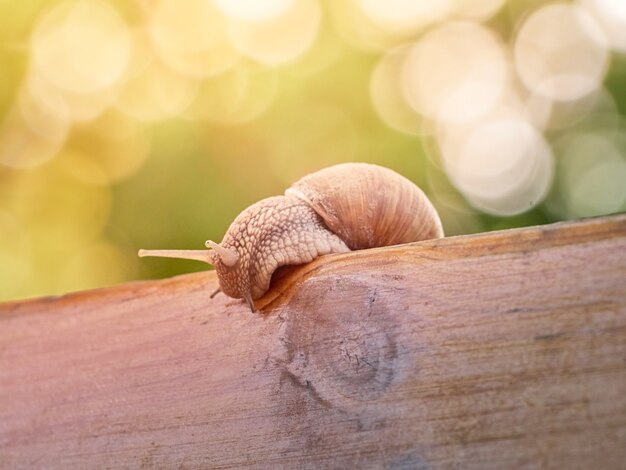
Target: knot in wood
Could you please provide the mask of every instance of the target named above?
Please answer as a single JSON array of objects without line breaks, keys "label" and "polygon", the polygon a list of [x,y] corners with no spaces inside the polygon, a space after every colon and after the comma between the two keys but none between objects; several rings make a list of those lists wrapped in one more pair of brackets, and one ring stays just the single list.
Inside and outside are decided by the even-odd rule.
[{"label": "knot in wood", "polygon": [[395,340],[395,321],[386,304],[376,291],[369,288],[367,284],[341,277],[320,277],[308,282],[293,301],[298,314],[290,318],[287,328],[288,371],[302,385],[309,387],[322,399],[336,405],[344,406],[350,402],[375,400],[382,396],[397,378],[398,364],[398,346]]}]

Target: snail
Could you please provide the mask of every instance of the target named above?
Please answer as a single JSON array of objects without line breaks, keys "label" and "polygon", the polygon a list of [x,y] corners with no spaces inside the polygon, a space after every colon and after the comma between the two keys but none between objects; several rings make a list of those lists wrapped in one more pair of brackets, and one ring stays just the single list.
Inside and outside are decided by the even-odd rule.
[{"label": "snail", "polygon": [[414,242],[443,236],[441,221],[435,209],[423,192],[415,184],[392,170],[377,165],[362,163],[345,163],[323,169],[303,177],[285,191],[285,195],[266,198],[250,206],[237,216],[219,244],[210,240],[205,243],[208,250],[139,250],[139,256],[157,256],[199,260],[213,265],[216,270],[221,291],[230,297],[244,299],[252,311],[255,311],[254,300],[260,298],[269,288],[272,275],[279,266],[307,263],[322,255]]}]

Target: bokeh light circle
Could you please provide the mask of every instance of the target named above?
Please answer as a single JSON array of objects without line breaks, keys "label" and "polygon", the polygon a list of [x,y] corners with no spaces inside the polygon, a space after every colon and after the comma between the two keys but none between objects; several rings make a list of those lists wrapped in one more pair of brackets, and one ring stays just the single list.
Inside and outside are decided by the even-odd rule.
[{"label": "bokeh light circle", "polygon": [[263,22],[271,20],[279,16],[289,9],[295,2],[301,0],[265,0],[261,1],[255,0],[213,0],[214,5],[221,10],[224,14],[241,21],[250,22]]},{"label": "bokeh light circle", "polygon": [[21,117],[28,127],[36,134],[42,138],[52,142],[63,143],[69,133],[71,124],[71,112],[66,101],[59,94],[51,93],[46,93],[42,87],[37,87],[32,80],[27,86],[23,86],[20,91],[18,96],[17,103]]},{"label": "bokeh light circle", "polygon": [[380,59],[373,72],[370,83],[370,93],[373,105],[380,118],[390,127],[401,132],[413,135],[421,135],[424,131],[423,119],[407,103],[402,92],[402,71],[407,55],[411,49],[411,45],[403,45],[390,50]]},{"label": "bokeh light circle", "polygon": [[452,7],[451,9],[453,14],[461,17],[478,21],[485,21],[491,18],[502,6],[506,0],[452,0]]},{"label": "bokeh light circle", "polygon": [[236,62],[239,56],[229,42],[223,15],[207,0],[161,0],[150,19],[149,32],[157,53],[167,65],[181,73],[200,77],[216,75],[226,70]]},{"label": "bokeh light circle", "polygon": [[578,4],[582,6],[590,12],[598,22],[604,31],[613,49],[620,52],[626,52],[626,2],[622,0],[578,0]]},{"label": "bokeh light circle", "polygon": [[551,207],[559,216],[568,218],[598,216],[626,210],[626,128],[622,125],[616,128],[591,127],[567,134],[560,138],[555,145],[559,168],[557,183],[551,197]]},{"label": "bokeh light circle", "polygon": [[109,3],[98,0],[80,0],[61,3],[45,16],[37,25],[31,39],[32,54],[33,62],[38,71],[54,86],[66,91],[76,93],[89,93],[110,87],[121,79],[130,57],[132,45],[127,25]]},{"label": "bokeh light circle", "polygon": [[515,64],[520,77],[526,86],[533,91],[551,100],[566,101],[579,99],[599,88],[606,73],[609,60],[606,38],[600,27],[590,14],[583,9],[574,5],[562,4],[551,4],[534,11],[522,24],[514,43]]},{"label": "bokeh light circle", "polygon": [[603,86],[595,91],[575,101],[567,101],[553,102],[547,126],[548,130],[565,130],[573,128],[576,129],[582,122],[599,122],[606,123],[611,122],[617,125],[619,122],[619,112],[614,98]]},{"label": "bokeh light circle", "polygon": [[263,22],[250,22],[231,20],[228,26],[229,37],[237,50],[243,55],[266,65],[275,66],[295,60],[307,51],[313,44],[317,36],[320,26],[322,14],[321,8],[318,0],[298,0],[279,15]]},{"label": "bokeh light circle", "polygon": [[424,26],[444,18],[451,8],[450,0],[432,0],[426,1],[404,0],[389,0],[385,1],[375,0],[358,0],[358,5],[371,20],[385,29],[393,33],[404,32],[409,32],[418,30]]},{"label": "bokeh light circle", "polygon": [[[517,0],[387,0],[140,0],[134,3],[104,0],[54,0],[50,2],[12,2],[0,19],[0,110],[0,279],[0,301],[34,295],[59,293],[131,279],[139,265],[146,277],[163,277],[180,272],[174,263],[141,263],[134,254],[139,246],[190,248],[212,231],[218,238],[241,209],[256,200],[278,193],[303,174],[344,161],[370,161],[394,168],[422,186],[440,212],[448,235],[622,212],[626,210],[626,128],[623,120],[626,98],[622,84],[626,46],[626,2],[622,0],[521,1]],[[167,225],[186,226],[186,231],[169,231]]]},{"label": "bokeh light circle", "polygon": [[202,84],[188,114],[196,118],[219,124],[230,125],[242,124],[253,120],[260,116],[270,106],[278,88],[278,79],[275,71],[250,64],[241,64],[218,76],[205,80]]},{"label": "bokeh light circle", "polygon": [[429,32],[417,42],[407,57],[403,73],[403,90],[408,103],[419,113],[438,122],[460,122],[474,119],[488,112],[497,102],[508,83],[509,72],[507,58],[501,43],[492,32],[480,25],[468,22],[451,22],[443,25]]},{"label": "bokeh light circle", "polygon": [[131,60],[129,68],[130,72],[122,87],[116,102],[116,107],[136,119],[149,122],[166,119],[177,115],[185,111],[192,102],[198,90],[198,79],[171,68],[153,53],[150,43],[141,33],[137,31],[137,46]]},{"label": "bokeh light circle", "polygon": [[553,174],[553,163],[551,150],[544,138],[536,129],[523,120],[509,119],[497,119],[483,123],[468,134],[463,143],[457,147],[458,153],[443,153],[446,170],[457,188],[464,194],[473,205],[483,211],[496,215],[507,216],[517,214],[531,209],[541,202],[549,190]]}]

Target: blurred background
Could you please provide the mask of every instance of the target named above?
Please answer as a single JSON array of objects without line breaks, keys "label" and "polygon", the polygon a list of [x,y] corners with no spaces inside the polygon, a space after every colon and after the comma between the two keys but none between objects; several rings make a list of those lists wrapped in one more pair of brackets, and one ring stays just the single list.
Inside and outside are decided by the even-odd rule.
[{"label": "blurred background", "polygon": [[0,0],[0,300],[61,293],[143,278],[155,278],[208,268],[200,262],[136,258],[137,248],[202,248],[205,239],[219,240],[240,210],[262,198],[282,193],[289,184],[308,172],[343,161],[367,161],[391,167],[423,187],[439,210],[448,236],[620,212],[626,208],[626,2],[622,0],[584,0],[554,3],[532,0],[84,0],[73,1]]}]

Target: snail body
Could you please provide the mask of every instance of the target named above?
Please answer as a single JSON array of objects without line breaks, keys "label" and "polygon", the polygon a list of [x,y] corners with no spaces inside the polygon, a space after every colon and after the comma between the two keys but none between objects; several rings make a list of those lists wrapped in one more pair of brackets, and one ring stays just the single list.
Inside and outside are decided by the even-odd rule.
[{"label": "snail body", "polygon": [[322,255],[419,241],[443,236],[443,229],[438,214],[424,193],[412,182],[391,170],[380,166],[362,163],[347,163],[330,167],[303,177],[286,190],[285,195],[266,198],[250,206],[237,216],[229,228],[220,244],[210,241],[205,242],[208,250],[139,250],[139,256],[159,256],[200,260],[214,265],[222,292],[231,297],[244,299],[254,313],[254,300],[260,298],[269,288],[272,275],[279,266],[307,263]]}]

